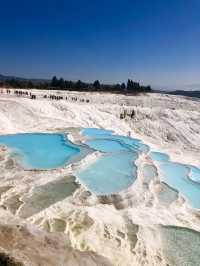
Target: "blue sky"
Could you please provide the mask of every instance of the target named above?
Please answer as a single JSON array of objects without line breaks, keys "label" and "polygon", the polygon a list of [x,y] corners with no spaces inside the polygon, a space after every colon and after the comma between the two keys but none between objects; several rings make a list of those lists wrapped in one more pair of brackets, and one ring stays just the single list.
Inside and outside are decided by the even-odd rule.
[{"label": "blue sky", "polygon": [[194,0],[97,0],[75,0],[71,1],[51,0],[17,1],[1,0],[0,5],[0,73],[27,77],[48,78],[55,74],[68,79],[90,81],[97,79],[106,82],[120,82],[125,80],[129,77],[147,84],[172,85],[200,83],[200,0]]}]

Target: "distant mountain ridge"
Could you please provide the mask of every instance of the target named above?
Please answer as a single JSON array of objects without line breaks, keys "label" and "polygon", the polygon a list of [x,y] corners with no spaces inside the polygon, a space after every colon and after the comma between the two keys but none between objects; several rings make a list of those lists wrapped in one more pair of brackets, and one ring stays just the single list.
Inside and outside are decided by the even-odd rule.
[{"label": "distant mountain ridge", "polygon": [[31,78],[25,78],[14,76],[4,75],[0,74],[0,81],[11,80],[15,79],[13,80],[27,81],[31,81],[35,83],[44,82],[49,82],[50,80],[51,79],[47,79]]},{"label": "distant mountain ridge", "polygon": [[166,92],[169,94],[176,95],[180,95],[190,97],[200,98],[200,90],[192,91],[177,90],[176,91]]}]

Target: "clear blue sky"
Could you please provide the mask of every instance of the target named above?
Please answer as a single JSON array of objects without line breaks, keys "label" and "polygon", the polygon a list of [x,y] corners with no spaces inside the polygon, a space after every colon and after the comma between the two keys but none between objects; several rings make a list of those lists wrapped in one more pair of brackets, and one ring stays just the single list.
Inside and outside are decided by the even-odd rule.
[{"label": "clear blue sky", "polygon": [[167,85],[172,84],[181,84],[200,83],[200,0],[194,0],[81,0],[53,0],[16,0],[11,1],[7,0],[0,2],[0,73],[27,77],[48,78],[55,74],[68,79],[90,81],[97,79],[106,82],[120,82],[130,77],[144,83]]}]

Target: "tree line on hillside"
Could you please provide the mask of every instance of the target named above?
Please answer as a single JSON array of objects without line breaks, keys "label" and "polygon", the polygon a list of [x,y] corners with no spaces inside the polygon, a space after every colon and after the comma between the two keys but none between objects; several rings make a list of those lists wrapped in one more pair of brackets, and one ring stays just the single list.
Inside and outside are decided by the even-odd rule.
[{"label": "tree line on hillside", "polygon": [[47,81],[35,82],[33,80],[23,79],[22,80],[18,79],[8,79],[0,82],[0,86],[8,87],[13,88],[21,88],[25,89],[32,88],[41,89],[60,90],[83,91],[96,91],[111,92],[128,93],[147,92],[151,92],[151,86],[145,86],[139,85],[141,84],[130,79],[128,79],[127,83],[115,84],[101,84],[98,79],[92,83],[87,83],[80,80],[76,81],[77,82],[73,81],[64,80],[63,78],[59,78],[59,79],[55,76],[54,76],[51,81]]}]

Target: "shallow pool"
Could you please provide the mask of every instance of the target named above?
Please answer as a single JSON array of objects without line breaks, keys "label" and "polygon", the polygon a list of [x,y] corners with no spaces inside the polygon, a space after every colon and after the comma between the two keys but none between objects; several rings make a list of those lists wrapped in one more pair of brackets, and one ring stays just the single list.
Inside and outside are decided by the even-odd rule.
[{"label": "shallow pool", "polygon": [[160,172],[160,179],[171,187],[173,188],[181,194],[188,202],[192,207],[196,208],[200,208],[200,169],[196,167],[189,165],[178,163],[177,163],[170,161],[170,157],[166,154],[158,152],[150,152],[150,156],[154,163],[155,161]]},{"label": "shallow pool", "polygon": [[102,156],[93,164],[80,172],[75,172],[81,181],[81,183],[85,185],[88,189],[98,195],[107,195],[111,194],[116,193],[130,186],[136,178],[136,167],[134,164],[134,159],[136,159],[136,154],[135,156],[130,152],[122,152],[120,153],[106,154]]},{"label": "shallow pool", "polygon": [[93,139],[85,141],[85,145],[86,144],[92,148],[99,151],[103,152],[107,152],[124,151],[131,151],[130,147],[129,147],[123,143],[115,139],[110,138],[106,139],[102,138],[96,138],[98,139]]},{"label": "shallow pool", "polygon": [[101,136],[99,137],[111,135],[114,132],[110,130],[109,130],[94,128],[85,128],[81,130],[81,134],[85,136],[92,137],[94,137]]},{"label": "shallow pool", "polygon": [[[167,154],[156,151],[151,151],[149,146],[138,139],[116,135],[110,130],[91,128],[81,129],[81,134],[86,138],[85,143],[90,149],[101,152],[101,156],[94,162],[79,170],[76,170],[74,174],[79,178],[80,182],[86,186],[91,191],[98,195],[106,195],[118,193],[133,184],[137,177],[137,168],[135,162],[140,154],[144,153],[152,159],[152,164],[145,164],[142,170],[144,182],[149,183],[157,175],[156,166],[160,175],[160,180],[178,191],[189,203],[193,208],[200,208],[200,169],[191,165],[188,165],[172,162]],[[83,147],[72,143],[61,134],[42,134],[34,133],[32,134],[20,134],[0,136],[0,144],[6,145],[11,149],[13,157],[26,169],[50,169],[60,167],[66,164],[69,164],[84,157],[87,153],[83,152]]]},{"label": "shallow pool", "polygon": [[56,168],[62,166],[67,163],[71,162],[71,161],[76,155],[80,153],[80,149],[64,138],[64,135],[60,134],[42,134],[35,133],[31,134],[22,134],[6,135],[0,136],[0,144],[6,145],[8,147],[12,150],[12,154],[23,167],[29,169],[45,169]]},{"label": "shallow pool", "polygon": [[178,191],[189,203],[192,207],[196,208],[200,208],[200,184],[196,182],[193,182],[189,177],[190,170],[189,166],[177,163],[169,162],[165,162],[167,163],[160,163],[159,167],[161,171],[161,180],[165,182],[170,186]]},{"label": "shallow pool", "polygon": [[112,134],[112,131],[108,131],[100,129],[90,129],[88,128],[81,131],[82,134],[88,138],[85,142],[89,147],[101,152],[102,152],[102,156],[94,163],[86,168],[76,172],[76,174],[82,183],[91,191],[98,195],[105,195],[117,193],[122,190],[127,188],[134,182],[137,177],[137,171],[135,163],[134,163],[138,156],[140,152],[146,150],[146,146],[138,140]]},{"label": "shallow pool", "polygon": [[157,152],[150,152],[150,156],[153,161],[159,161],[157,162],[168,161],[170,159],[168,155],[163,153]]},{"label": "shallow pool", "polygon": [[[159,171],[160,175],[160,179],[171,187],[177,190],[189,203],[193,208],[200,208],[200,169],[190,165],[185,165],[178,163],[171,162],[169,155],[156,151],[151,151],[149,146],[144,144],[141,140],[123,136],[115,135],[112,131],[108,131],[100,129],[92,129],[88,128],[83,130],[82,129],[82,134],[87,137],[86,144],[92,148],[103,153],[104,155],[94,163],[81,171],[77,173],[77,174],[80,179],[89,189],[97,194],[109,194],[118,192],[130,186],[134,182],[137,177],[136,167],[134,163],[135,161],[141,153],[146,153],[152,159],[152,163],[155,164]],[[156,167],[149,165],[145,165],[143,169],[144,182],[149,183],[156,175]]]},{"label": "shallow pool", "polygon": [[190,166],[190,168],[191,170],[189,175],[190,179],[194,181],[199,183],[200,185],[200,169],[196,167],[192,166]]}]

